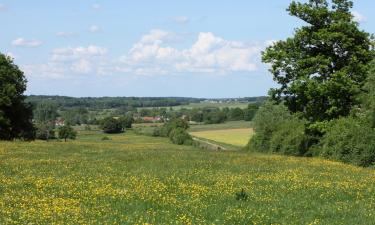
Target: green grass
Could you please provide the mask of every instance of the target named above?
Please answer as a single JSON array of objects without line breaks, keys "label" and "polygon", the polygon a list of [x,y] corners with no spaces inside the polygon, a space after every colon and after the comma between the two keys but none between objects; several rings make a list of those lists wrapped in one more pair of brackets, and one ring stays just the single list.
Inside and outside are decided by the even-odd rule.
[{"label": "green grass", "polygon": [[[372,224],[375,220],[375,171],[320,159],[287,157],[283,156],[252,154],[244,152],[204,151],[192,147],[169,144],[168,139],[138,136],[130,132],[118,135],[106,135],[92,131],[83,131],[77,141],[63,142],[0,142],[0,224],[125,224],[140,224],[144,223],[163,224]],[[237,200],[235,195],[243,189],[248,197],[246,201]],[[102,136],[108,136],[113,140],[101,141]]]}]

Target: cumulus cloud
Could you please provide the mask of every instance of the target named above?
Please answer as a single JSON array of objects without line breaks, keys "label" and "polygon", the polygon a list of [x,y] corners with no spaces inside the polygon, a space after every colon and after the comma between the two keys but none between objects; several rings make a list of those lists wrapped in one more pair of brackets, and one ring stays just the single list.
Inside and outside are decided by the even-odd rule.
[{"label": "cumulus cloud", "polygon": [[175,16],[177,17],[173,17],[171,18],[173,22],[180,24],[185,24],[189,22],[189,18],[185,16]]},{"label": "cumulus cloud", "polygon": [[367,18],[363,15],[357,11],[353,11],[352,14],[354,18],[354,22],[355,21],[359,23],[362,23],[367,21]]},{"label": "cumulus cloud", "polygon": [[144,75],[146,67],[149,73],[158,74],[161,70],[163,74],[169,74],[182,72],[205,73],[210,73],[227,74],[233,72],[249,72],[257,70],[257,60],[263,46],[257,45],[252,45],[237,41],[228,41],[209,32],[203,32],[199,33],[197,40],[191,47],[181,50],[168,45],[168,40],[174,35],[170,32],[161,30],[152,30],[149,34],[145,35],[136,43],[133,46],[127,54],[122,56],[120,60],[127,69],[131,69],[136,73],[141,70]]},{"label": "cumulus cloud", "polygon": [[30,64],[22,66],[22,68],[27,75],[34,77],[59,79],[62,78],[68,78],[77,74],[101,74],[103,70],[102,66],[103,66],[106,61],[107,50],[106,48],[94,45],[90,45],[86,47],[81,46],[75,47],[66,47],[53,49],[51,53],[51,57],[47,63],[41,64]]},{"label": "cumulus cloud", "polygon": [[124,54],[118,57],[110,57],[107,48],[95,45],[72,47],[66,47],[54,49],[51,53],[51,58],[46,64],[30,66],[26,67],[27,71],[38,76],[49,76],[56,78],[85,74],[92,75],[111,75],[115,74],[144,75],[152,76],[163,75],[192,74],[204,74],[221,75],[234,74],[238,72],[248,72],[257,71],[260,60],[260,53],[263,48],[267,46],[266,43],[260,44],[252,44],[239,41],[227,40],[210,32],[203,32],[199,33],[196,39],[190,46],[183,48],[177,48],[174,44],[179,35],[169,31],[158,29],[153,29],[149,33],[144,35]]},{"label": "cumulus cloud", "polygon": [[107,50],[106,48],[94,45],[91,45],[87,47],[78,46],[80,47],[67,47],[54,49],[52,52],[52,61],[68,61],[82,59],[93,59],[96,57],[103,56],[107,54]]},{"label": "cumulus cloud", "polygon": [[89,31],[93,33],[96,33],[102,30],[101,29],[99,26],[95,25],[91,25],[89,28]]},{"label": "cumulus cloud", "polygon": [[11,44],[14,46],[19,47],[37,47],[43,44],[41,41],[37,40],[27,40],[23,38],[18,38],[14,40],[13,40]]}]

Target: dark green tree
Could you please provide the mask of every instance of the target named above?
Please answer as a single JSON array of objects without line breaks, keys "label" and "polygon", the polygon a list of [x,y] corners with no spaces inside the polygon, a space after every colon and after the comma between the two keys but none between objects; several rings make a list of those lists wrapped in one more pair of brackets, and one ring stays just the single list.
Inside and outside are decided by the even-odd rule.
[{"label": "dark green tree", "polygon": [[18,138],[26,140],[32,140],[35,136],[35,131],[32,122],[32,109],[31,105],[24,102],[25,98],[23,94],[26,89],[26,79],[23,73],[13,62],[11,58],[0,53],[0,139],[5,140],[10,140]]},{"label": "dark green tree", "polygon": [[[353,107],[359,104],[356,96],[360,91],[365,81],[369,62],[374,58],[370,48],[372,38],[369,34],[359,29],[358,23],[354,21],[350,10],[354,4],[348,0],[334,0],[330,3],[326,0],[310,0],[305,3],[292,2],[288,8],[289,14],[304,21],[306,25],[296,29],[294,36],[284,41],[279,41],[266,49],[263,53],[263,62],[270,64],[272,73],[276,82],[280,84],[279,88],[273,89],[270,93],[272,98],[279,101],[283,100],[291,112],[300,112],[312,124],[318,125],[341,116],[347,116]],[[319,134],[320,130],[316,130]]]},{"label": "dark green tree", "polygon": [[67,139],[75,139],[77,135],[77,133],[72,127],[68,125],[65,125],[58,128],[58,135],[60,139],[64,139],[65,143]]},{"label": "dark green tree", "polygon": [[100,124],[100,128],[102,129],[104,133],[119,133],[123,132],[123,125],[120,120],[116,119],[112,117],[107,117],[102,120]]},{"label": "dark green tree", "polygon": [[34,117],[36,122],[39,123],[45,123],[54,122],[56,119],[58,115],[57,113],[57,109],[58,107],[56,103],[51,101],[45,101],[38,103],[35,110],[34,111]]},{"label": "dark green tree", "polygon": [[119,120],[122,124],[123,128],[131,128],[134,121],[132,114],[127,114],[127,115],[120,117]]}]

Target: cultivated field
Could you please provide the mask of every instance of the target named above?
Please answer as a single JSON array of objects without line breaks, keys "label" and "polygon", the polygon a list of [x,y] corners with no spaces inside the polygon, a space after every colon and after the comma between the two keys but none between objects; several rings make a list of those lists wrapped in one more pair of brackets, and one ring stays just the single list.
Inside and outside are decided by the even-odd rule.
[{"label": "cultivated field", "polygon": [[[165,138],[156,138],[135,135],[131,133],[110,136],[110,141],[100,141],[104,135],[93,131],[84,131],[78,140],[69,142],[0,142],[0,223],[45,224],[58,223],[81,224],[127,223],[134,224],[150,223],[158,224],[371,224],[375,219],[375,171],[317,159],[251,154],[244,152],[222,152],[204,151],[190,147],[173,145]],[[245,197],[235,197],[243,188]]]},{"label": "cultivated field", "polygon": [[202,138],[215,141],[240,147],[244,147],[248,142],[250,138],[253,133],[253,129],[251,128],[243,128],[241,129],[234,129],[212,130],[192,132],[190,134],[195,137]]}]

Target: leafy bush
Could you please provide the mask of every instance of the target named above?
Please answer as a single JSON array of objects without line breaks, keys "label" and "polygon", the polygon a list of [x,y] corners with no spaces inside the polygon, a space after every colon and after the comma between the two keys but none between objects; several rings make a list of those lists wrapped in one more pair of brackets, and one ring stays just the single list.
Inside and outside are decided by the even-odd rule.
[{"label": "leafy bush", "polygon": [[193,143],[192,137],[190,136],[186,130],[190,127],[189,126],[188,122],[182,119],[174,119],[166,123],[161,127],[158,127],[153,130],[152,136],[158,137],[157,136],[165,137],[169,137],[169,138],[172,142],[172,143],[180,145],[184,144],[187,145],[192,145]]},{"label": "leafy bush", "polygon": [[248,147],[251,151],[268,152],[270,151],[270,143],[273,133],[277,131],[281,124],[290,120],[292,117],[288,110],[284,105],[280,104],[276,104],[270,101],[266,101],[264,105],[260,107],[255,116],[253,122],[255,133],[248,144]]},{"label": "leafy bush", "polygon": [[370,166],[375,164],[375,132],[367,120],[351,117],[346,117],[331,121],[330,126],[321,141],[320,155],[327,158],[341,161],[361,166]]},{"label": "leafy bush", "polygon": [[270,141],[270,151],[279,153],[289,155],[301,156],[306,154],[308,150],[310,139],[305,133],[305,121],[300,119],[296,116],[292,116],[289,120],[285,121],[279,125],[278,129],[272,134]]},{"label": "leafy bush", "polygon": [[50,123],[37,123],[36,126],[36,139],[45,140],[54,139],[55,137],[54,124]]},{"label": "leafy bush", "polygon": [[190,135],[184,129],[180,128],[175,128],[170,132],[169,137],[172,142],[172,143],[180,145],[184,144],[187,145],[191,145],[192,143],[192,139]]}]

